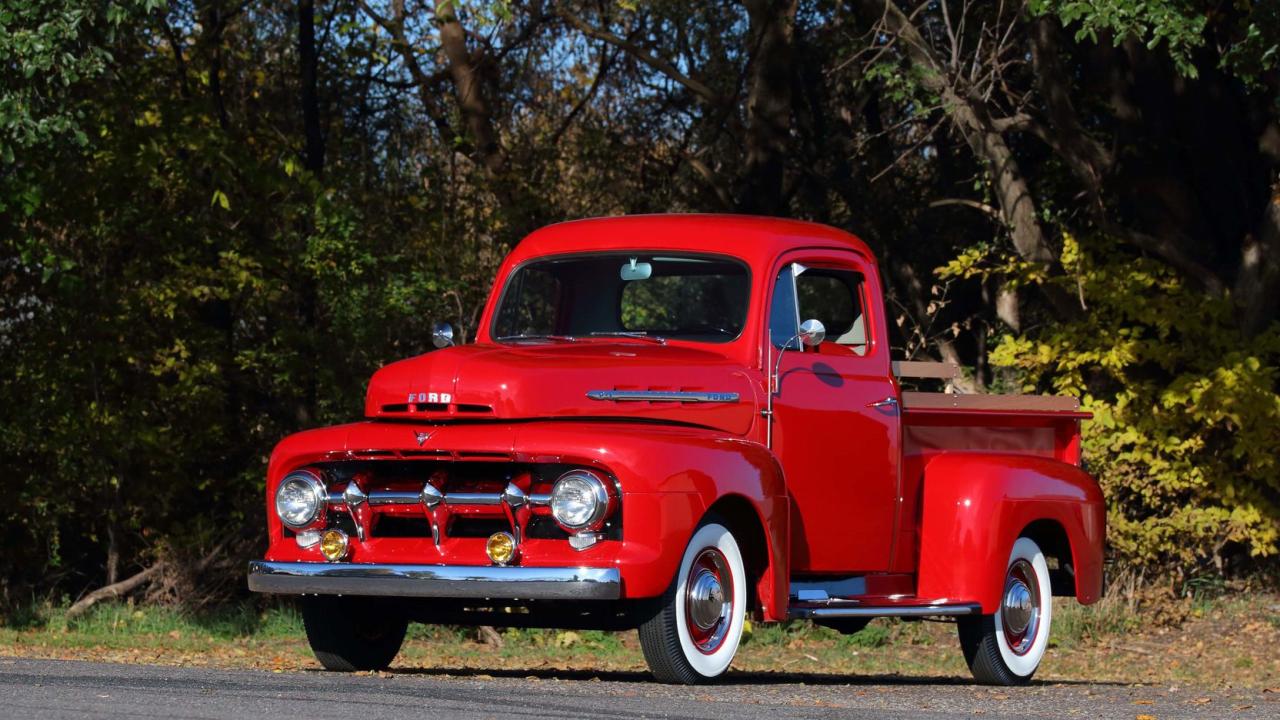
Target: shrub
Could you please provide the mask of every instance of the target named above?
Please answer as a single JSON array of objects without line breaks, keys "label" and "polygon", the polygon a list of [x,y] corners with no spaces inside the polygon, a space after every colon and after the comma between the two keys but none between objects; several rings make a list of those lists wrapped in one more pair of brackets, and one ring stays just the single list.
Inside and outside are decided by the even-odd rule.
[{"label": "shrub", "polygon": [[984,250],[969,251],[938,272],[942,278],[999,277],[1006,282],[1061,282],[1080,298],[1082,313],[1071,321],[1043,324],[1022,334],[1004,334],[990,358],[993,365],[1013,371],[1025,392],[1052,392],[1078,396],[1095,418],[1083,428],[1084,457],[1108,497],[1108,544],[1116,560],[1132,568],[1173,571],[1178,578],[1228,570],[1225,560],[1275,556],[1280,538],[1280,470],[1275,449],[1280,446],[1280,322],[1252,338],[1241,334],[1232,300],[1192,289],[1166,265],[1121,251],[1118,244],[1105,237],[1076,238],[1066,234],[1061,261],[1067,276],[1048,280],[1027,272],[1019,263]]}]

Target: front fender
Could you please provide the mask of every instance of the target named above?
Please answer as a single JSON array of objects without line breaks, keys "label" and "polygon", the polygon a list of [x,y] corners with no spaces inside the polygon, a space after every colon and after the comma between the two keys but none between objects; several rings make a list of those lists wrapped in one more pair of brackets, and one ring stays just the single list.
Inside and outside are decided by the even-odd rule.
[{"label": "front fender", "polygon": [[1101,598],[1105,512],[1102,494],[1095,480],[1075,466],[1049,458],[995,453],[942,453],[925,466],[921,523],[918,595],[925,598],[980,602],[984,613],[993,613],[998,605],[1011,546],[1031,523],[1044,520],[1056,522],[1067,534],[1076,580],[1076,598],[1085,605]]},{"label": "front fender", "polygon": [[[581,553],[564,546],[563,557],[541,559],[548,563],[570,561],[589,566],[616,566],[621,573],[625,598],[642,598],[660,596],[674,579],[684,550],[699,521],[716,502],[730,498],[748,503],[763,531],[764,555],[768,562],[757,585],[757,595],[767,620],[785,620],[788,591],[788,530],[789,504],[780,467],[772,453],[762,446],[711,429],[652,424],[579,420],[513,423],[433,425],[414,423],[365,422],[298,433],[281,442],[271,456],[266,489],[270,546],[293,548],[283,540],[282,525],[270,509],[276,485],[286,473],[304,464],[373,451],[450,451],[460,460],[509,458],[520,463],[566,463],[602,467],[617,476],[622,494],[624,539],[620,546],[601,544]],[[410,551],[400,562],[439,561],[434,551],[418,561]],[[430,433],[420,443],[419,432]]]},{"label": "front fender", "polygon": [[788,547],[789,502],[782,473],[774,455],[761,445],[708,429],[625,423],[546,422],[519,426],[514,442],[519,454],[537,454],[554,448],[565,455],[594,460],[614,473],[621,485],[625,541],[616,561],[623,575],[625,597],[653,597],[663,593],[676,575],[682,554],[699,521],[716,502],[728,498],[746,500],[764,532],[766,565],[756,589],[766,619],[785,620],[789,590]]}]

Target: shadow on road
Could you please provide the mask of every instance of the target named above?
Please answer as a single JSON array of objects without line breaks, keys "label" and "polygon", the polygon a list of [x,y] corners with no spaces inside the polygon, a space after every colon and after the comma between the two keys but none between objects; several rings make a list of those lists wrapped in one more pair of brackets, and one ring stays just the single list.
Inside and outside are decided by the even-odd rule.
[{"label": "shadow on road", "polygon": [[[722,686],[749,685],[883,686],[888,685],[919,687],[924,686],[960,686],[983,687],[966,678],[951,676],[857,675],[849,674],[778,672],[731,672],[710,684]],[[539,668],[488,669],[439,667],[427,668],[393,668],[388,672],[398,675],[430,677],[447,676],[458,678],[485,677],[523,679],[588,681],[595,679],[608,682],[654,684],[652,676],[642,671],[613,671],[563,670]],[[1112,682],[1055,680],[1033,680],[1030,686],[1123,686],[1127,683]]]}]

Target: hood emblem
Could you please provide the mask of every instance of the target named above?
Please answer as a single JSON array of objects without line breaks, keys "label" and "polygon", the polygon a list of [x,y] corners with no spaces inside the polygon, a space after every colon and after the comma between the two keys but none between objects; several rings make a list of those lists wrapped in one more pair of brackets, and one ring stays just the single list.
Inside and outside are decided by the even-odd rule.
[{"label": "hood emblem", "polygon": [[430,439],[434,433],[434,431],[416,431],[415,436],[418,446],[422,448],[426,441]]}]

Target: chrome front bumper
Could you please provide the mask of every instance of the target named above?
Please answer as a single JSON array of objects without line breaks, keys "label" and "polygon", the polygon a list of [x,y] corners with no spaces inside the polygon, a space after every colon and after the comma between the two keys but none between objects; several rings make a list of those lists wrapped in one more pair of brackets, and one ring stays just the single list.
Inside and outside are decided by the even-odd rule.
[{"label": "chrome front bumper", "polygon": [[621,596],[621,578],[618,568],[460,566],[250,561],[248,584],[250,591],[281,594],[352,595],[395,597],[544,600],[615,600]]}]

